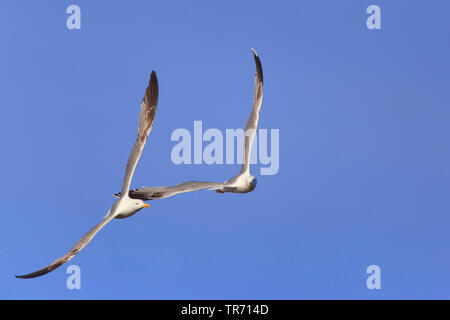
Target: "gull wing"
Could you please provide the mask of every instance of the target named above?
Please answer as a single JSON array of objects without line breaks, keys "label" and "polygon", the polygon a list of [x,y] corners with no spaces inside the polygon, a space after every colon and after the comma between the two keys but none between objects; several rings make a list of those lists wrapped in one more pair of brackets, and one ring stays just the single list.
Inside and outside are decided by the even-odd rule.
[{"label": "gull wing", "polygon": [[148,87],[146,88],[145,95],[142,101],[138,127],[138,131],[135,143],[128,160],[121,193],[124,194],[130,187],[131,181],[137,164],[142,154],[142,152],[152,127],[158,102],[159,90],[157,77],[155,71],[152,71]]},{"label": "gull wing", "polygon": [[[132,150],[127,163],[125,175],[122,188],[123,191],[127,191],[130,186],[133,174],[140,157],[149,133],[151,130],[155,114],[158,101],[158,83],[155,71],[153,71],[150,77],[149,85],[146,90],[144,98],[141,105],[141,110],[139,119],[138,132],[135,144]],[[18,278],[34,278],[49,273],[70,260],[88,244],[93,238],[114,216],[108,213],[102,221],[101,221],[95,226],[76,243],[72,249],[63,256],[44,268],[29,274],[16,276]]]},{"label": "gull wing", "polygon": [[[246,124],[245,129],[244,158],[241,170],[241,174],[249,171],[250,155],[253,141],[255,136],[259,118],[259,114],[262,102],[263,90],[263,72],[261,62],[259,57],[255,50],[252,47],[252,50],[256,66],[255,83],[254,95],[252,109],[250,116]],[[137,189],[130,190],[129,193],[130,198],[140,199],[145,201],[170,197],[180,193],[196,191],[204,189],[215,190],[221,189],[228,186],[233,179],[233,178],[224,183],[191,181],[184,182],[174,186],[150,187],[144,187]],[[125,192],[124,187],[120,193],[114,195],[118,197]]]},{"label": "gull wing", "polygon": [[256,66],[255,83],[253,102],[252,109],[250,116],[246,123],[245,129],[244,144],[244,157],[243,162],[240,173],[249,172],[250,161],[250,157],[252,146],[256,132],[258,124],[260,108],[261,108],[263,93],[263,74],[262,65],[259,57],[255,50],[252,48],[253,53]]},{"label": "gull wing", "polygon": [[77,242],[70,251],[49,265],[35,272],[24,275],[16,275],[16,278],[20,278],[25,279],[38,277],[46,274],[54,270],[70,260],[88,244],[94,237],[107,223],[113,219],[113,216],[109,215],[106,217],[96,225]]},{"label": "gull wing", "polygon": [[[129,191],[129,197],[135,199],[148,200],[161,199],[170,197],[180,193],[191,192],[206,189],[211,190],[215,190],[220,189],[228,185],[226,183],[208,182],[191,181],[187,181],[173,186],[149,187],[143,187],[138,189],[134,189]],[[116,194],[115,196],[120,196],[120,194]]]}]

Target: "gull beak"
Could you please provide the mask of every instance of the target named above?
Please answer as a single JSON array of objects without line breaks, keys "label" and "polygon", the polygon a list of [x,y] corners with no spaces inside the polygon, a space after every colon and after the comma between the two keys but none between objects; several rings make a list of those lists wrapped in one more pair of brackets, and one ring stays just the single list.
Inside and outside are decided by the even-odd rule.
[{"label": "gull beak", "polygon": [[142,207],[149,208],[150,206],[148,204],[144,203],[142,206]]}]

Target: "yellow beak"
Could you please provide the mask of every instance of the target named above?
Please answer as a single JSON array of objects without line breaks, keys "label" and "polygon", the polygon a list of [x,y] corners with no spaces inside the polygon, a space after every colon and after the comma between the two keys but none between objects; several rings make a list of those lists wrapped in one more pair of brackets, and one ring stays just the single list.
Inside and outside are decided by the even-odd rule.
[{"label": "yellow beak", "polygon": [[148,204],[144,203],[142,206],[142,207],[149,208],[150,206]]}]

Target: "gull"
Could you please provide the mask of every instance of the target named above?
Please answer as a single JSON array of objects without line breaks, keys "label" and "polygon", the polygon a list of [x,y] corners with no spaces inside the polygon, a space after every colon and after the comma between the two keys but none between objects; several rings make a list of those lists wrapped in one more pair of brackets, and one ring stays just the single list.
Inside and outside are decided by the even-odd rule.
[{"label": "gull", "polygon": [[33,278],[41,276],[54,270],[70,260],[85,247],[104,226],[114,218],[120,219],[130,217],[142,209],[150,207],[143,200],[130,198],[126,191],[129,190],[132,178],[137,164],[141,156],[145,144],[152,127],[157,106],[159,93],[156,73],[152,71],[150,78],[148,87],[146,88],[145,95],[142,101],[138,125],[138,131],[135,143],[128,160],[122,187],[122,192],[123,196],[117,199],[103,219],[87,233],[63,256],[59,258],[49,265],[35,272],[24,275],[16,276],[18,278]]},{"label": "gull", "polygon": [[[262,101],[263,91],[263,72],[260,59],[256,51],[252,48],[253,55],[256,66],[255,83],[253,102],[251,113],[245,127],[243,161],[239,174],[222,183],[214,182],[187,181],[173,186],[151,187],[144,187],[137,189],[129,190],[129,196],[134,199],[147,200],[160,199],[170,197],[181,193],[197,191],[203,189],[214,190],[218,193],[247,193],[253,191],[256,187],[257,181],[256,177],[250,174],[250,157],[252,146],[256,133]],[[117,197],[124,193],[122,192],[114,195]]]}]

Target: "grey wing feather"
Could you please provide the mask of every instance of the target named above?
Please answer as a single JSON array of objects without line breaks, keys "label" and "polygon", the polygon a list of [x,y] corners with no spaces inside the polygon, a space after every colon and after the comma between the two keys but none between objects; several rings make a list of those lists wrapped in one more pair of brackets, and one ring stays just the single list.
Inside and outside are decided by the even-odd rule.
[{"label": "grey wing feather", "polygon": [[16,278],[33,278],[41,276],[46,274],[54,270],[70,260],[88,244],[93,238],[112,218],[113,220],[113,216],[109,215],[101,221],[96,225],[77,242],[70,251],[49,265],[39,270],[29,274],[24,275],[16,276]]},{"label": "grey wing feather", "polygon": [[262,65],[259,57],[255,50],[252,48],[253,53],[256,66],[255,83],[254,95],[253,100],[252,110],[249,118],[246,123],[245,129],[244,150],[244,158],[243,163],[241,169],[241,173],[247,172],[249,171],[250,159],[251,151],[254,138],[255,137],[258,124],[260,108],[261,108],[263,92],[263,74]]},{"label": "grey wing feather", "polygon": [[148,87],[146,89],[145,95],[141,105],[137,137],[133,148],[131,152],[127,163],[125,175],[121,191],[123,193],[127,191],[130,187],[132,178],[137,164],[140,158],[148,136],[151,130],[158,102],[159,91],[156,73],[152,71]]},{"label": "grey wing feather", "polygon": [[225,183],[207,182],[191,181],[187,181],[174,186],[152,187],[143,187],[138,189],[130,190],[129,193],[130,198],[136,199],[147,200],[160,199],[170,197],[180,193],[191,192],[200,190],[204,189],[215,190],[223,188],[226,184]]}]

